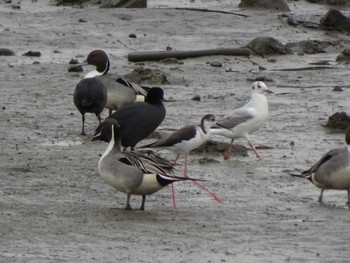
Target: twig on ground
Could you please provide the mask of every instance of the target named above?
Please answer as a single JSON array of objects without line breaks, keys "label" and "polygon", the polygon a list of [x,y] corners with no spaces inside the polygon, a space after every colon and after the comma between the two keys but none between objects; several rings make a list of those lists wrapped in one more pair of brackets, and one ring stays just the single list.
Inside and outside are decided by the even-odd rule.
[{"label": "twig on ground", "polygon": [[169,9],[182,10],[189,11],[206,12],[212,12],[226,14],[235,15],[243,17],[249,17],[249,16],[244,14],[232,12],[219,10],[204,9],[200,8],[188,8],[184,7],[182,8],[158,8],[161,9]]}]

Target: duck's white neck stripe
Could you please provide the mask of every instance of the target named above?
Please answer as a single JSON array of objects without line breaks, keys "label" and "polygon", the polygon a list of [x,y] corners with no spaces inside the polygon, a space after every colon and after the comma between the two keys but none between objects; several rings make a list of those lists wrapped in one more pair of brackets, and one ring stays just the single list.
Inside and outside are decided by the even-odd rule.
[{"label": "duck's white neck stripe", "polygon": [[106,150],[103,154],[100,159],[99,165],[100,167],[100,164],[103,158],[107,156],[112,150],[114,146],[115,142],[114,135],[114,129],[112,125],[112,132],[111,139],[108,146]]},{"label": "duck's white neck stripe", "polygon": [[93,70],[91,71],[84,76],[84,78],[92,78],[98,76],[100,76],[104,74],[104,72],[98,72],[97,70]]}]

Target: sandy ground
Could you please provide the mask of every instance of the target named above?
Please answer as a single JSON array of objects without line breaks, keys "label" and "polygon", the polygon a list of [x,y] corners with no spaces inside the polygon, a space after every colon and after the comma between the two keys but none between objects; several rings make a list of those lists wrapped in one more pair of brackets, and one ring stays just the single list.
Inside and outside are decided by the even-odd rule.
[{"label": "sandy ground", "polygon": [[[239,10],[237,1],[181,1],[176,6],[201,7],[243,13],[249,17],[222,14],[158,9],[158,7],[175,7],[164,1],[149,1],[150,9],[138,10],[56,7],[47,5],[45,0],[21,1],[21,9],[11,9],[9,4],[0,3],[0,47],[12,48],[17,55],[10,57],[1,57],[1,108],[0,237],[0,262],[350,262],[349,235],[350,214],[346,208],[346,191],[325,191],[325,205],[317,204],[319,190],[306,180],[292,178],[281,171],[288,168],[307,168],[320,158],[323,153],[344,144],[343,134],[331,132],[321,126],[333,112],[349,110],[349,66],[335,64],[335,58],[349,43],[349,34],[286,25],[279,12]],[[146,211],[124,211],[125,196],[104,183],[97,173],[97,163],[107,144],[90,141],[98,121],[91,115],[87,116],[86,137],[80,136],[81,118],[73,103],[72,96],[75,86],[85,73],[68,73],[67,64],[70,59],[77,57],[81,60],[93,49],[103,49],[111,56],[112,72],[127,73],[140,66],[126,60],[128,52],[142,50],[163,50],[168,46],[176,50],[242,46],[257,36],[273,36],[285,44],[305,40],[320,40],[329,42],[326,53],[280,56],[270,58],[218,56],[184,60],[182,64],[168,64],[157,62],[144,62],[141,66],[151,69],[159,69],[165,73],[170,84],[162,85],[168,95],[176,101],[166,103],[167,117],[159,129],[169,131],[191,123],[197,123],[204,114],[212,113],[220,117],[244,103],[252,80],[263,75],[271,80],[267,84],[276,94],[269,97],[270,107],[269,122],[251,138],[256,145],[268,145],[274,149],[260,151],[263,160],[257,161],[251,152],[248,157],[235,157],[225,162],[221,154],[191,154],[189,170],[191,176],[206,179],[205,185],[223,199],[224,204],[218,204],[207,194],[190,183],[176,184],[178,210],[172,208],[170,187],[147,198]],[[327,12],[328,7],[309,4],[303,1],[290,1],[291,14],[318,20]],[[278,69],[305,67],[320,60],[329,60],[328,69],[295,71],[282,71]],[[21,55],[29,50],[40,51],[42,56],[38,58],[25,57]],[[138,208],[142,198],[134,197],[131,205]],[[171,160],[175,155],[162,150],[161,155]],[[345,86],[343,93],[332,91],[335,86]],[[221,62],[223,67],[211,67],[210,62]],[[201,101],[192,101],[191,96],[201,94]],[[219,141],[229,141],[225,138],[214,137]],[[350,10],[342,10],[343,14],[350,15]],[[128,38],[134,32],[138,38]],[[246,145],[246,141],[238,140],[239,144]]]}]

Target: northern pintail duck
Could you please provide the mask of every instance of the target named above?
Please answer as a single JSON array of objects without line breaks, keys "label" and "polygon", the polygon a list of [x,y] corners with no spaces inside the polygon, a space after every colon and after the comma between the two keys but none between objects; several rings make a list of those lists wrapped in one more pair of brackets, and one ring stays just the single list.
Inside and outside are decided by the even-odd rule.
[{"label": "northern pintail duck", "polygon": [[[146,97],[144,102],[137,101],[131,104],[127,107],[121,109],[117,111],[108,117],[117,120],[120,126],[121,141],[121,145],[126,148],[134,148],[138,142],[146,138],[155,131],[157,127],[161,124],[164,119],[166,114],[166,110],[162,102],[164,94],[162,88],[155,87],[150,89]],[[100,133],[101,125],[96,129],[95,134]]]},{"label": "northern pintail duck", "polygon": [[341,190],[347,190],[348,198],[347,204],[350,209],[350,128],[347,128],[345,136],[345,141],[347,145],[346,147],[336,149],[332,150],[327,153],[316,163],[308,170],[304,171],[300,174],[288,173],[293,176],[306,178],[317,187],[322,189],[321,190],[318,201],[322,204],[323,194],[324,190],[328,189]]},{"label": "northern pintail duck", "polygon": [[85,121],[85,113],[94,113],[97,117],[100,125],[101,123],[101,117],[100,115],[104,108],[107,100],[107,93],[106,89],[102,83],[97,79],[82,79],[77,85],[74,92],[73,100],[75,105],[81,114],[82,116],[82,135],[85,135],[84,127]]},{"label": "northern pintail duck", "polygon": [[107,90],[107,102],[105,107],[109,109],[111,115],[112,110],[118,110],[130,104],[136,100],[137,95],[146,96],[147,92],[144,88],[130,81],[119,75],[113,74],[108,73],[110,66],[110,61],[106,53],[102,50],[95,50],[90,52],[85,62],[78,65],[82,66],[87,65],[93,65],[97,67],[85,75],[85,78],[91,78],[95,77],[101,80],[101,81],[105,86]]},{"label": "northern pintail duck", "polygon": [[[208,140],[210,136],[210,130],[211,126],[215,124],[215,116],[211,114],[208,114],[201,118],[201,121],[199,125],[190,125],[177,130],[165,138],[163,138],[155,142],[141,147],[142,148],[164,148],[169,150],[177,154],[177,155],[174,161],[174,165],[176,163],[180,155],[183,154],[185,159],[184,168],[184,176],[187,177],[187,162],[189,153],[200,146]],[[218,202],[223,202],[215,194],[207,189],[202,185],[196,181],[192,181],[196,184],[202,189],[206,191],[214,197]],[[173,204],[175,208],[176,204],[174,194],[174,189],[172,185],[173,199]]]},{"label": "northern pintail duck", "polygon": [[142,203],[140,209],[144,211],[146,197],[160,190],[166,186],[175,182],[189,180],[194,180],[186,177],[179,177],[170,175],[173,168],[171,164],[163,160],[156,159],[133,151],[126,153],[121,153],[121,127],[115,119],[109,118],[103,122],[99,133],[95,134],[92,140],[101,140],[109,143],[108,147],[100,159],[98,166],[98,170],[101,176],[105,181],[107,183],[116,189],[116,190],[127,194],[126,208],[124,209],[131,210],[130,201],[131,195],[142,195]]},{"label": "northern pintail duck", "polygon": [[227,137],[231,139],[230,145],[225,152],[225,159],[228,160],[231,156],[233,143],[235,139],[239,138],[243,138],[247,140],[249,145],[256,155],[257,159],[261,159],[255,148],[250,140],[249,135],[262,127],[266,121],[268,116],[268,102],[265,93],[272,93],[267,87],[263,81],[257,81],[252,84],[251,88],[251,92],[250,99],[243,107],[236,109],[218,121],[216,126],[211,129],[211,134],[216,134]]}]

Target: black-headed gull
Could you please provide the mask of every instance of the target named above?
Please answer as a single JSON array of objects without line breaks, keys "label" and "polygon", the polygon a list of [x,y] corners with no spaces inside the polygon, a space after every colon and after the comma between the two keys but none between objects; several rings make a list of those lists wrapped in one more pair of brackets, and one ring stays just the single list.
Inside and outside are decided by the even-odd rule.
[{"label": "black-headed gull", "polygon": [[250,99],[243,107],[236,109],[218,121],[216,126],[211,129],[211,134],[216,134],[230,138],[231,140],[230,146],[228,148],[225,152],[225,160],[230,159],[232,150],[232,146],[235,139],[240,138],[245,138],[251,148],[255,153],[257,158],[261,159],[255,148],[250,140],[249,135],[262,127],[266,121],[268,116],[268,102],[265,93],[273,93],[267,87],[265,83],[261,81],[257,81],[252,84],[251,89],[251,94]]}]

